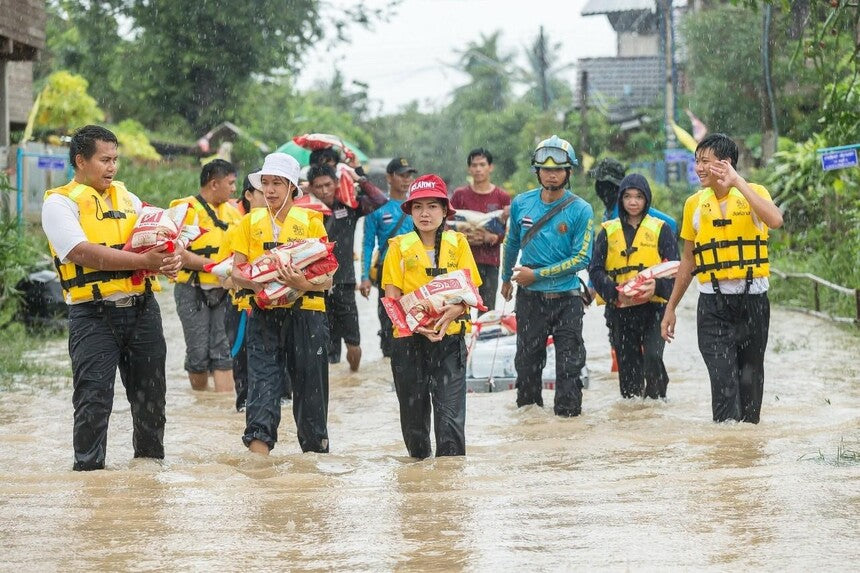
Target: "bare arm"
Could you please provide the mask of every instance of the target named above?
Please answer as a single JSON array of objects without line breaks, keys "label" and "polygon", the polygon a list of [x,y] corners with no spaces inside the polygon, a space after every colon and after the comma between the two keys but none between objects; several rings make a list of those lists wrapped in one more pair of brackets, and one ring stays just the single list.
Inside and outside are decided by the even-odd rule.
[{"label": "bare arm", "polygon": [[402,290],[400,288],[390,284],[385,286],[385,296],[390,298],[397,299],[401,298],[402,294]]},{"label": "bare arm", "polygon": [[70,250],[66,258],[70,261],[78,265],[89,268],[106,271],[129,270],[142,270],[159,271],[166,266],[172,267],[179,255],[166,252],[166,246],[143,253],[136,253],[116,249],[90,242],[81,242]]},{"label": "bare arm", "polygon": [[693,278],[692,272],[694,267],[693,246],[693,242],[685,240],[682,254],[673,289],[665,310],[663,319],[661,323],[661,335],[668,343],[674,339],[675,331],[676,317],[675,310],[686,292]]},{"label": "bare arm", "polygon": [[752,210],[761,221],[771,229],[776,229],[781,227],[783,223],[782,213],[772,201],[761,196],[750,187],[747,181],[736,172],[729,161],[721,160],[711,167],[711,172],[718,177],[718,183],[729,187],[735,187],[742,193],[749,203]]},{"label": "bare arm", "polygon": [[234,252],[234,261],[232,273],[232,277],[233,283],[238,287],[253,290],[255,293],[259,293],[263,289],[262,285],[244,278],[238,270],[239,265],[248,261],[247,255],[238,252]]}]

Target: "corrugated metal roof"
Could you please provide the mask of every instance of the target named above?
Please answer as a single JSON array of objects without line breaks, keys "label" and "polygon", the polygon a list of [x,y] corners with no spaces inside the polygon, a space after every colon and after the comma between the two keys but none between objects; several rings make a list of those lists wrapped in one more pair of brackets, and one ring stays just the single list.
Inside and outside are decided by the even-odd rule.
[{"label": "corrugated metal roof", "polygon": [[646,10],[650,12],[656,12],[655,0],[589,0],[581,12],[582,16],[605,14],[618,12]]}]

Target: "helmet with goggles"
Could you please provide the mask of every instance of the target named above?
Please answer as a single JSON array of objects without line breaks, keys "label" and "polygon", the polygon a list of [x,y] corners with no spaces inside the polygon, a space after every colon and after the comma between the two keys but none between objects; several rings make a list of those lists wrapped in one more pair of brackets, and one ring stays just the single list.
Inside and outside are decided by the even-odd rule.
[{"label": "helmet with goggles", "polygon": [[578,164],[573,147],[568,141],[560,138],[556,135],[553,136],[540,142],[536,148],[533,155],[531,164],[533,169],[544,168],[568,169]]}]

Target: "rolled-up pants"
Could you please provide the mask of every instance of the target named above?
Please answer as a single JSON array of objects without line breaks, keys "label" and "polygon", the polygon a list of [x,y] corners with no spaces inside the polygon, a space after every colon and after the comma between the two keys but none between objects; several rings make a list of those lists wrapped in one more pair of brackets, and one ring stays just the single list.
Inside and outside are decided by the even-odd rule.
[{"label": "rolled-up pants", "polygon": [[114,399],[114,385],[118,368],[132,414],[134,457],[164,458],[165,398],[166,391],[165,374],[166,347],[158,302],[151,295],[136,297],[140,304],[128,307],[112,307],[94,303],[71,304],[69,311],[69,352],[73,369],[74,445],[74,470],[101,470],[105,465],[108,425]]},{"label": "rolled-up pants", "polygon": [[466,384],[465,380],[466,352],[464,337],[460,335],[448,335],[438,342],[433,342],[422,335],[417,334],[409,337],[393,339],[391,360],[392,372],[400,409],[400,419],[403,438],[410,456],[421,459],[431,456],[430,425],[432,409],[437,456],[452,456],[465,455],[465,428]]},{"label": "rolled-up pants", "polygon": [[299,444],[303,452],[328,452],[327,415],[329,390],[328,367],[328,326],[325,313],[308,310],[277,308],[263,311],[255,308],[251,314],[247,329],[248,383],[246,410],[246,428],[242,439],[247,447],[255,439],[266,443],[271,450],[278,440],[278,428],[281,418],[281,399],[288,374],[292,384],[292,406]]}]

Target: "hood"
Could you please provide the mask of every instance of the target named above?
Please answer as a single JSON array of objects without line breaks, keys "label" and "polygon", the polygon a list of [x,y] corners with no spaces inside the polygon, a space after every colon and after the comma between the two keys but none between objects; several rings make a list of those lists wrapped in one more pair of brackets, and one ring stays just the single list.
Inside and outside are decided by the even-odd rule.
[{"label": "hood", "polygon": [[625,189],[634,188],[640,190],[645,194],[646,202],[644,212],[646,215],[652,203],[652,194],[649,183],[645,177],[637,173],[633,173],[624,177],[621,181],[619,187],[617,203],[619,216],[623,215],[627,215],[623,208],[622,201],[623,193]]}]

